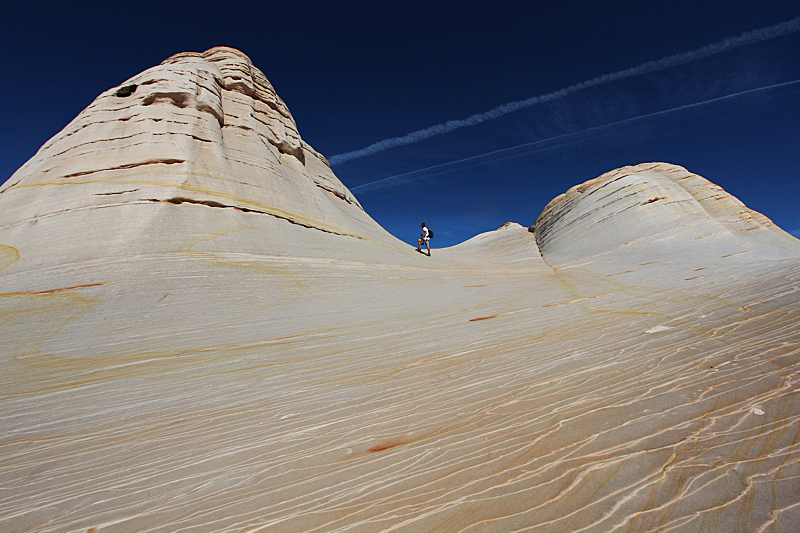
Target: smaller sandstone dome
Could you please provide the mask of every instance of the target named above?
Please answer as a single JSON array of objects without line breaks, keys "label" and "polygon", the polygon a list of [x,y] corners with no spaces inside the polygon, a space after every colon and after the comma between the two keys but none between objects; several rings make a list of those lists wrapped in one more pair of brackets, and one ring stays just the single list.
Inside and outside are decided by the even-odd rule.
[{"label": "smaller sandstone dome", "polygon": [[741,202],[718,186],[680,166],[666,163],[644,163],[615,170],[571,188],[548,204],[530,229],[534,233],[544,258],[551,266],[560,267],[606,262],[623,246],[627,253],[649,257],[684,253],[696,255],[708,252],[720,256],[756,247],[774,256],[798,256],[798,241],[776,226],[767,217],[748,208]]}]

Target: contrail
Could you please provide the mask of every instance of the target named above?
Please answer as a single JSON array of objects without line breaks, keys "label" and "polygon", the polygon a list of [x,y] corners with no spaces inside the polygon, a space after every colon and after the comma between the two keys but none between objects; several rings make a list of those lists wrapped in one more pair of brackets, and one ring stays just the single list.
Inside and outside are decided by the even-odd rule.
[{"label": "contrail", "polygon": [[399,174],[350,188],[350,192],[363,191],[394,186],[413,181],[424,177],[416,174],[420,174],[435,170],[436,174],[449,172],[456,169],[448,168],[462,163],[479,160],[491,156],[503,154],[506,159],[517,157],[511,153],[521,148],[538,146],[590,132],[598,131],[615,126],[658,116],[665,115],[679,111],[703,106],[717,102],[733,99],[740,96],[800,84],[800,79],[779,83],[738,92],[727,95],[664,110],[645,114],[569,133],[563,134],[488,152]]},{"label": "contrail", "polygon": [[663,70],[745,46],[787,35],[800,31],[800,16],[796,18],[768,27],[747,31],[736,37],[730,37],[695,50],[665,57],[661,59],[643,63],[627,69],[607,74],[546,94],[504,104],[486,112],[474,114],[464,119],[452,120],[398,137],[388,138],[361,149],[332,156],[328,160],[330,164],[335,165],[370,155],[391,148],[418,142],[439,135],[451,132],[464,127],[476,125],[537,104],[554,101],[576,92],[592,87],[631,77]]}]

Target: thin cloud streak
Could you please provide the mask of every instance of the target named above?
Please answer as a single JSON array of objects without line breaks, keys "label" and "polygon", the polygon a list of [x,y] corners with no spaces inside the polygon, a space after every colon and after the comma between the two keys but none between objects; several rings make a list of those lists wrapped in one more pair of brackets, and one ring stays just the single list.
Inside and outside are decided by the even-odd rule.
[{"label": "thin cloud streak", "polygon": [[522,156],[529,152],[514,154],[513,152],[523,148],[534,148],[542,145],[542,149],[552,149],[568,143],[558,143],[586,133],[599,131],[616,126],[699,107],[759,92],[792,86],[800,84],[800,79],[750,89],[698,102],[687,104],[664,110],[645,114],[581,130],[542,139],[484,153],[391,176],[350,188],[351,192],[361,192],[401,185],[427,177],[452,171],[457,169],[451,167],[469,162],[476,163],[492,156],[500,156],[492,160],[503,160]]},{"label": "thin cloud streak", "polygon": [[677,54],[640,64],[630,68],[607,74],[546,94],[504,104],[489,111],[472,115],[464,119],[452,120],[398,137],[388,138],[361,149],[332,156],[328,160],[331,165],[335,165],[374,154],[395,147],[419,142],[435,136],[451,132],[464,127],[476,125],[537,104],[554,101],[588,88],[628,78],[671,68],[738,48],[784,36],[800,31],[800,16],[796,18],[768,27],[747,31],[736,37],[730,37],[695,50]]}]

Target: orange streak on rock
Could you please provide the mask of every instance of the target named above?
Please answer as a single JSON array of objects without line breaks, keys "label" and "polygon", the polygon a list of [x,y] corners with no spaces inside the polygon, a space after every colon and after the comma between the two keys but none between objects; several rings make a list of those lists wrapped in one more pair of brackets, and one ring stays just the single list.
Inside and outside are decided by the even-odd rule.
[{"label": "orange streak on rock", "polygon": [[74,286],[66,287],[35,292],[34,294],[48,294],[61,292],[93,287],[100,286],[107,284],[109,282],[101,282],[99,283],[95,283],[78,285]]},{"label": "orange streak on rock", "polygon": [[493,315],[480,317],[473,318],[468,321],[473,322],[491,319],[500,316],[499,314],[495,314],[497,315]]}]

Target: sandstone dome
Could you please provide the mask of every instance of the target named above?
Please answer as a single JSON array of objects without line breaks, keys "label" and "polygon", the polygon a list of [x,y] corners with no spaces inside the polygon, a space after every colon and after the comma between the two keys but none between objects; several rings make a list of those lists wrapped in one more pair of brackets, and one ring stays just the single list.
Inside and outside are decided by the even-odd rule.
[{"label": "sandstone dome", "polygon": [[381,229],[332,172],[324,157],[302,141],[290,112],[262,73],[238,50],[217,47],[205,53],[181,53],[103,93],[0,187],[0,480],[0,530],[11,532],[209,532],[794,531],[800,512],[799,384],[800,242],[705,179],[677,166],[658,162],[625,167],[578,185],[552,201],[530,228],[513,222],[426,257]]},{"label": "sandstone dome", "polygon": [[618,169],[571,188],[548,204],[531,228],[542,251],[551,266],[558,267],[580,264],[601,268],[604,263],[614,263],[614,256],[624,255],[629,260],[635,257],[645,260],[676,260],[676,254],[684,255],[681,259],[706,258],[713,261],[721,255],[728,257],[750,253],[777,258],[796,257],[798,241],[773,223],[765,216],[748,208],[741,202],[718,186],[680,166],[662,163],[647,163]]},{"label": "sandstone dome", "polygon": [[[357,201],[332,172],[326,159],[301,140],[292,116],[265,76],[238,50],[219,47],[203,53],[181,53],[101,94],[93,103],[44,146],[2,186],[4,231],[24,243],[42,241],[28,238],[31,223],[37,223],[36,235],[45,235],[73,260],[174,250],[206,232],[223,228],[208,221],[213,218],[226,221],[232,235],[215,237],[214,248],[256,253],[293,247],[291,228],[279,236],[272,226],[284,228],[286,223],[323,232],[384,243],[399,244],[366,214]],[[44,253],[41,262],[57,259],[44,247],[39,247]],[[207,213],[210,207],[229,211],[218,215]],[[21,244],[23,255],[40,253]],[[231,210],[250,215],[245,217],[230,216]],[[176,205],[195,206],[189,209],[175,209]],[[239,220],[247,220],[246,227],[237,226]]]}]

